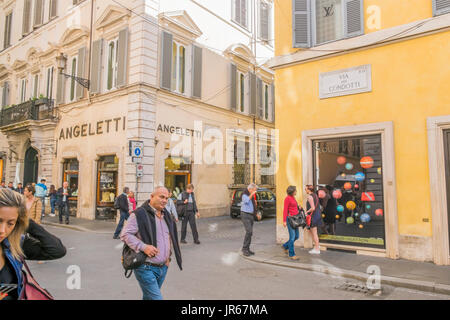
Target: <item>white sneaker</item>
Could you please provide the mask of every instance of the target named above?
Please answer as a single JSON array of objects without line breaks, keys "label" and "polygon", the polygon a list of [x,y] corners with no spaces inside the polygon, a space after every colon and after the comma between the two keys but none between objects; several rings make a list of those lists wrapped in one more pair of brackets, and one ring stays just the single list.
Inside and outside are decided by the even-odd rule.
[{"label": "white sneaker", "polygon": [[320,250],[313,249],[308,252],[311,254],[320,254]]},{"label": "white sneaker", "polygon": [[53,214],[49,214],[50,217],[55,217],[57,215]]}]

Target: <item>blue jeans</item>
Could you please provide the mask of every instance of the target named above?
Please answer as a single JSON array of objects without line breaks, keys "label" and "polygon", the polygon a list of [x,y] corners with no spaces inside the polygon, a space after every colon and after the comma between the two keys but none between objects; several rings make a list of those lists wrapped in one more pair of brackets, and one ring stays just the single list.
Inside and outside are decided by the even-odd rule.
[{"label": "blue jeans", "polygon": [[294,242],[299,239],[299,230],[298,228],[294,229],[290,226],[289,222],[286,223],[288,229],[289,235],[289,240],[284,244],[283,245],[284,248],[289,250],[289,255],[290,257],[295,256],[294,246]]},{"label": "blue jeans", "polygon": [[143,264],[138,268],[134,270],[135,276],[140,286],[143,293],[143,300],[163,300],[160,289],[161,288],[167,273],[168,268],[165,264],[162,268]]},{"label": "blue jeans", "polygon": [[40,201],[41,199],[42,204],[42,208],[41,215],[44,215],[45,213],[45,197],[39,197]]},{"label": "blue jeans", "polygon": [[122,211],[120,210],[120,219],[114,234],[114,237],[119,237],[123,227],[125,220],[127,220],[129,216],[129,213],[124,211]]},{"label": "blue jeans", "polygon": [[51,209],[51,213],[54,214],[55,214],[55,209],[57,201],[57,199],[55,198],[50,198]]}]

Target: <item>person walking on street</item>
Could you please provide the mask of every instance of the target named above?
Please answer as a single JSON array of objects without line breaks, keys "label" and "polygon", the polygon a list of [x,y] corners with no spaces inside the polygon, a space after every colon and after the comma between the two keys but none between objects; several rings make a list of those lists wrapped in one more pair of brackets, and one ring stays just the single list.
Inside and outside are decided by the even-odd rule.
[{"label": "person walking on street", "polygon": [[13,185],[13,182],[9,182],[7,188],[13,191],[16,191]]},{"label": "person walking on street", "polygon": [[23,195],[24,191],[24,189],[22,183],[18,183],[17,187],[15,191]]},{"label": "person walking on street", "polygon": [[129,212],[131,215],[132,211],[136,210],[137,205],[134,193],[133,191],[129,191],[128,196]]},{"label": "person walking on street", "polygon": [[36,191],[35,194],[35,196],[41,200],[42,204],[42,217],[45,217],[45,198],[47,195],[47,186],[45,185],[46,179],[41,179],[41,182],[36,184],[34,187]]},{"label": "person walking on street", "polygon": [[124,222],[128,219],[130,214],[129,211],[128,197],[129,189],[128,187],[124,187],[123,192],[116,200],[118,205],[118,209],[120,213],[120,219],[113,236],[113,239],[119,239],[120,232],[121,232],[124,225]]},{"label": "person walking on street", "polygon": [[133,213],[131,214],[127,224],[123,229],[120,236],[121,240],[125,243],[132,249],[138,252],[142,251],[148,256],[144,264],[134,270],[135,276],[140,286],[143,293],[143,300],[162,300],[161,288],[165,279],[171,260],[172,250],[173,248],[178,266],[182,271],[182,263],[181,252],[179,244],[176,224],[169,213],[165,208],[168,198],[168,190],[163,187],[157,187],[146,202]]},{"label": "person walking on street", "polygon": [[51,185],[49,191],[49,196],[50,200],[51,210],[50,216],[55,217],[55,211],[57,200],[57,193],[55,185]]},{"label": "person walking on street", "polygon": [[314,187],[311,185],[306,185],[305,190],[308,195],[307,200],[307,208],[306,215],[311,215],[311,225],[307,228],[310,232],[312,236],[314,245],[313,249],[308,252],[311,254],[320,254],[319,240],[318,235],[318,229],[322,224],[322,222],[318,196],[314,193]]},{"label": "person walking on street", "polygon": [[199,237],[196,224],[196,218],[200,218],[200,214],[198,213],[198,209],[196,203],[195,196],[193,191],[195,187],[191,184],[188,184],[185,191],[181,193],[178,197],[178,202],[182,204],[185,207],[182,209],[184,212],[182,222],[181,239],[180,243],[186,243],[187,223],[189,222],[190,227],[193,235],[194,243],[196,244],[200,244]]},{"label": "person walking on street", "polygon": [[0,185],[0,189],[5,188],[6,188],[5,181],[1,181]]},{"label": "person walking on street", "polygon": [[34,196],[35,192],[35,188],[31,185],[27,185],[24,189],[24,193],[25,201],[27,212],[28,217],[34,221],[38,224],[41,224],[41,220],[42,214],[41,216],[42,208],[42,203],[40,199]]},{"label": "person walking on street", "polygon": [[65,256],[66,250],[60,239],[49,233],[41,226],[36,223],[27,216],[27,211],[24,197],[18,193],[5,189],[0,189],[0,283],[16,287],[6,295],[0,295],[0,300],[18,300],[21,296],[23,288],[22,286],[23,278],[22,270],[24,259],[31,260],[53,260],[61,258]]},{"label": "person walking on street", "polygon": [[168,201],[166,206],[166,210],[171,214],[176,223],[177,222],[179,221],[178,216],[178,215],[174,201],[172,198],[173,194],[171,190],[168,189],[169,195]]},{"label": "person walking on street", "polygon": [[254,219],[257,213],[257,208],[255,198],[258,186],[252,182],[242,194],[241,209],[241,219],[243,223],[245,230],[245,235],[242,250],[244,256],[248,256],[256,254],[250,250],[251,238],[252,238],[253,230]]},{"label": "person walking on street", "polygon": [[69,198],[71,195],[71,190],[69,189],[69,185],[67,181],[63,181],[63,187],[59,188],[57,192],[57,205],[59,213],[59,223],[62,224],[63,222],[63,214],[65,217],[65,222],[68,226],[69,222]]},{"label": "person walking on street", "polygon": [[295,241],[299,239],[299,229],[297,228],[293,229],[287,220],[287,216],[294,216],[299,213],[299,209],[298,204],[295,198],[297,191],[295,186],[289,186],[287,189],[287,195],[284,201],[283,218],[283,224],[285,228],[287,227],[289,234],[289,240],[285,243],[283,245],[284,250],[289,256],[292,260],[299,260],[295,253],[294,246]]}]

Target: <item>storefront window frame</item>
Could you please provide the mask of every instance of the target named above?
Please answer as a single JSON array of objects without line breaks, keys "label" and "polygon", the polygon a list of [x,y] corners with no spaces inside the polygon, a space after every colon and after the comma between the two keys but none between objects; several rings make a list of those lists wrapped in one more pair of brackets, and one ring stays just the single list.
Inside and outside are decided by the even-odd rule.
[{"label": "storefront window frame", "polygon": [[[115,181],[111,182],[116,186],[109,189],[115,190],[114,194],[115,194],[114,200],[118,196],[120,191],[118,186],[120,159],[116,154],[111,154],[107,155],[103,155],[99,157],[97,161],[96,180],[96,207],[103,207],[101,208],[109,207],[114,207],[114,201],[105,202],[101,200],[101,193],[100,184],[101,172],[115,172],[113,179]],[[116,168],[111,168],[109,169],[105,168],[101,168],[100,163],[101,165],[102,159],[107,157],[113,157],[117,158],[118,163]]]}]

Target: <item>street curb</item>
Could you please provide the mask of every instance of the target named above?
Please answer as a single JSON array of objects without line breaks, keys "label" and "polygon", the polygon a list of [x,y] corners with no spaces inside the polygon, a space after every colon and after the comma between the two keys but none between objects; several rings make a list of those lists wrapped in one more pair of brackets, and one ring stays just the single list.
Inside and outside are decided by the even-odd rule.
[{"label": "street curb", "polygon": [[42,222],[42,224],[51,226],[56,227],[71,229],[77,231],[83,232],[87,232],[101,234],[109,234],[112,232],[100,231],[95,231],[78,226],[62,224],[55,223],[49,222]]},{"label": "street curb", "polygon": [[[324,265],[315,265],[296,262],[273,260],[269,258],[247,257],[241,254],[243,258],[254,262],[280,266],[311,271],[358,280],[366,282],[369,276],[370,275],[360,272],[341,269],[333,267],[329,267]],[[428,281],[424,281],[407,279],[385,276],[381,276],[381,284],[389,285],[428,292],[450,295],[450,285],[446,285]]]}]

